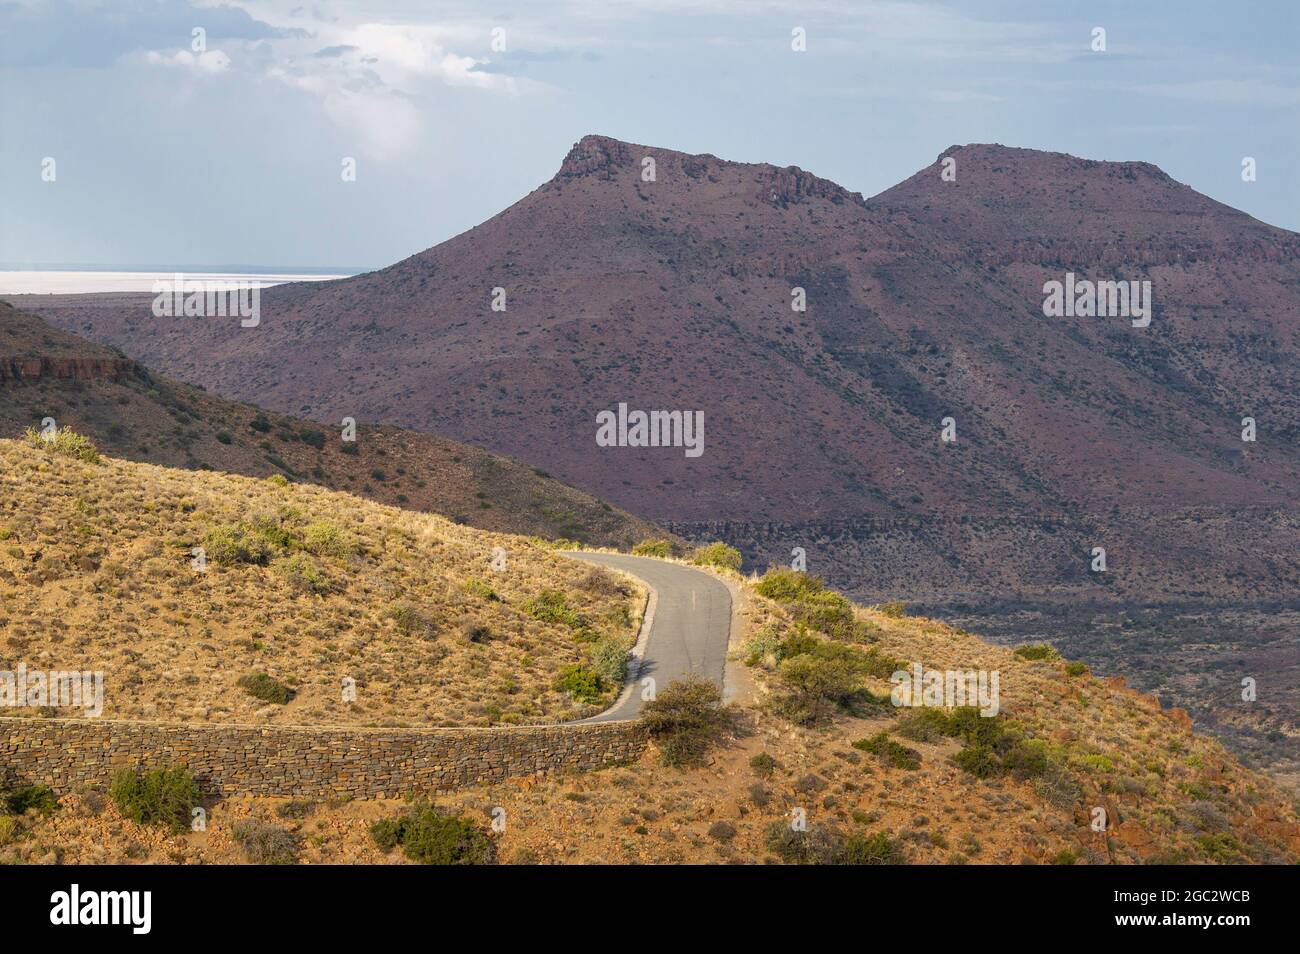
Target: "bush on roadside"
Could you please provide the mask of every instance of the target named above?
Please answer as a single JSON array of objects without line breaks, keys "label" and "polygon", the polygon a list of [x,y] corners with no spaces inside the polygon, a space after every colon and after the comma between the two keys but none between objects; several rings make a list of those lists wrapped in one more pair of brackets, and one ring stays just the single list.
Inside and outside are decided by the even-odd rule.
[{"label": "bush on roadside", "polygon": [[719,541],[697,548],[692,555],[691,562],[697,565],[715,567],[739,571],[742,565],[742,556],[739,550]]},{"label": "bush on roadside", "polygon": [[721,691],[713,682],[694,673],[670,683],[642,707],[642,722],[659,747],[665,764],[675,766],[692,766],[701,764],[709,748],[719,740],[726,727],[727,718],[721,707]]},{"label": "bush on roadside", "polygon": [[628,651],[619,639],[611,636],[599,638],[591,647],[589,659],[590,668],[597,674],[602,685],[613,687],[622,686],[626,679],[628,668]]},{"label": "bush on roadside", "polygon": [[584,664],[572,664],[562,668],[555,682],[555,689],[569,694],[578,701],[589,703],[597,701],[603,696],[604,688],[601,678],[594,670]]},{"label": "bush on roadside", "polygon": [[672,546],[670,541],[662,539],[647,539],[634,546],[632,551],[633,555],[662,558],[669,558],[672,554]]}]

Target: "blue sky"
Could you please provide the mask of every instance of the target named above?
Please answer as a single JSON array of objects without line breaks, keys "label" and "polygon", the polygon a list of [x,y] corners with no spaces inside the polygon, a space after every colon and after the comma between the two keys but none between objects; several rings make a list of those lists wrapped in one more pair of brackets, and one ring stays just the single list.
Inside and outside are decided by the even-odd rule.
[{"label": "blue sky", "polygon": [[[954,143],[988,142],[1068,152],[1089,158],[1151,161],[1182,182],[1275,225],[1300,230],[1300,193],[1293,168],[1300,140],[1300,4],[1196,2],[732,2],[725,0],[314,3],[304,0],[205,4],[175,0],[118,0],[0,3],[0,263],[379,267],[455,235],[499,211],[553,175],[571,144],[588,132],[730,159],[799,165],[869,196],[912,174]],[[1257,159],[1258,181],[1240,181],[1244,156]],[[790,50],[794,27],[806,29],[807,52]],[[356,182],[341,181],[342,158],[356,159]],[[1091,31],[1106,28],[1106,52],[1091,51]],[[41,180],[44,158],[55,159],[55,182]],[[195,27],[206,30],[204,50],[191,49]],[[504,51],[493,49],[493,29],[504,30]]]}]

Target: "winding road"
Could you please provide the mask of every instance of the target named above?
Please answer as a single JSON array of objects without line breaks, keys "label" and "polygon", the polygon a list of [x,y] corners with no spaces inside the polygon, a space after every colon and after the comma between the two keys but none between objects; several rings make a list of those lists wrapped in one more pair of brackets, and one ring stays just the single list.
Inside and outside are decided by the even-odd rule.
[{"label": "winding road", "polygon": [[642,679],[653,678],[657,689],[689,673],[698,673],[723,686],[732,611],[731,595],[726,585],[710,574],[684,566],[650,558],[594,552],[571,552],[566,555],[585,561],[621,570],[639,578],[653,591],[650,610],[630,666],[627,686],[611,708],[585,722],[603,722],[637,718],[642,705]]}]

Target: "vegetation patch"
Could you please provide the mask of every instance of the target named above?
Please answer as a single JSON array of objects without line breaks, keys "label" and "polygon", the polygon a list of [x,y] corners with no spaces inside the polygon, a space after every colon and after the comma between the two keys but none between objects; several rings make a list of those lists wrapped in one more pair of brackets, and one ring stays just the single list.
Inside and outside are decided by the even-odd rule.
[{"label": "vegetation patch", "polygon": [[495,847],[492,837],[484,828],[461,816],[442,812],[427,801],[419,801],[396,818],[378,820],[370,828],[373,841],[386,852],[400,846],[409,859],[423,864],[446,865],[472,865],[491,864],[495,859]]},{"label": "vegetation patch", "polygon": [[138,824],[165,826],[176,835],[190,828],[192,810],[198,805],[200,794],[197,783],[188,769],[181,765],[144,770],[125,768],[114,774],[109,792],[110,797],[123,817]]}]

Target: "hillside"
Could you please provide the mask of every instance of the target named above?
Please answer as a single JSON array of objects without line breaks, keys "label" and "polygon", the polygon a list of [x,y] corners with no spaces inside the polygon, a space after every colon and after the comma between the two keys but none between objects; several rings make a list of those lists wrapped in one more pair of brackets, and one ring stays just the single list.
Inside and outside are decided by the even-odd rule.
[{"label": "hillside", "polygon": [[[215,391],[328,422],[345,415],[422,427],[510,454],[695,540],[722,538],[742,548],[750,566],[788,565],[794,547],[805,549],[809,567],[864,602],[901,598],[1000,640],[1054,639],[1068,655],[1171,697],[1255,759],[1297,782],[1294,745],[1300,729],[1300,309],[1300,238],[1206,198],[1146,162],[1107,162],[991,144],[954,146],[902,183],[868,200],[811,173],[588,136],[573,146],[552,179],[481,225],[380,271],[332,282],[279,286],[264,293],[260,327],[153,318],[146,295],[31,298],[51,320]],[[704,453],[692,458],[676,447],[599,447],[595,415],[623,403],[632,408],[703,412]],[[1127,318],[1047,317],[1043,287],[1072,273],[1089,280],[1150,281],[1152,323],[1136,329]],[[1255,702],[1239,698],[1244,677],[1268,686]],[[806,291],[807,311],[791,311],[794,287]],[[1242,441],[1243,417],[1255,419],[1257,440]],[[952,417],[957,440],[941,441],[941,421]],[[1106,571],[1092,569],[1094,547],[1106,549]],[[942,158],[955,160],[956,180],[942,179]],[[643,158],[655,159],[655,181],[642,180]],[[505,290],[506,310],[492,310],[493,288]]]},{"label": "hillside", "polygon": [[[644,597],[638,584],[566,559],[537,540],[482,531],[275,476],[262,480],[214,472],[181,470],[108,458],[94,463],[70,457],[39,439],[0,442],[0,669],[102,671],[104,718],[240,723],[411,726],[550,722],[591,714],[612,701],[622,680],[605,680],[581,697],[558,686],[566,667],[583,667],[610,646],[616,660],[633,644]],[[6,715],[49,715],[67,712],[19,708]],[[343,679],[354,680],[356,701],[343,701]]]},{"label": "hillside", "polygon": [[626,547],[663,531],[520,462],[426,433],[360,423],[356,442],[343,442],[339,426],[328,427],[227,400],[159,375],[116,351],[52,327],[39,318],[0,302],[0,436],[15,437],[48,417],[91,437],[108,455],[173,467],[216,470],[259,477],[280,473],[296,480],[348,491],[392,506],[444,515],[481,529]]},{"label": "hillside", "polygon": [[[1300,825],[1294,805],[1268,780],[1244,768],[1217,742],[1194,733],[1186,714],[1034,647],[1015,653],[895,606],[855,608],[801,576],[776,573],[760,580],[722,572],[741,592],[746,632],[735,634],[736,658],[750,667],[730,716],[699,764],[672,765],[662,744],[636,762],[592,773],[517,780],[437,795],[437,806],[485,832],[494,819],[505,818],[504,831],[490,835],[493,858],[510,863],[742,863],[1029,864],[1294,863],[1300,855]],[[251,859],[233,835],[250,818],[285,834],[288,856],[301,863],[402,863],[404,855],[378,846],[370,827],[409,808],[391,800],[341,802],[239,797],[207,801],[208,830],[177,835],[127,821],[99,791],[70,792],[48,818],[29,815],[0,851],[0,858],[50,862],[237,863]],[[889,704],[889,670],[918,663],[930,670],[954,668],[1000,673],[999,713],[949,728],[962,709],[897,709]],[[808,826],[801,833],[789,826],[800,811]],[[1105,812],[1105,831],[1093,830],[1098,808]]]}]

